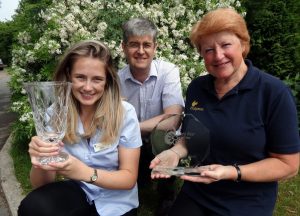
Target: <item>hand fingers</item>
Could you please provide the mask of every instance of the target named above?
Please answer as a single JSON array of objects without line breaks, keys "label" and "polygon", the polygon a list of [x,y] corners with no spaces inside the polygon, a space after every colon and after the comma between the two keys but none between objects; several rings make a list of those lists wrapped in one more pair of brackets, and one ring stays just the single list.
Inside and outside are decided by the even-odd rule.
[{"label": "hand fingers", "polygon": [[52,167],[57,169],[58,170],[67,170],[70,164],[69,161],[69,159],[65,160],[67,161],[59,162],[50,162],[48,165]]},{"label": "hand fingers", "polygon": [[57,171],[57,168],[53,167],[48,164],[46,165],[42,165],[39,161],[35,160],[32,159],[31,162],[32,162],[32,166],[37,169],[41,169],[49,171]]},{"label": "hand fingers", "polygon": [[156,174],[151,174],[151,178],[154,179],[168,178],[172,177],[170,175]]},{"label": "hand fingers", "polygon": [[61,141],[58,142],[58,143],[60,147],[63,147],[64,145],[65,144]]},{"label": "hand fingers", "polygon": [[211,183],[216,181],[218,180],[205,176],[196,176],[198,177],[184,175],[180,177],[183,180],[185,180],[198,183],[210,184]]},{"label": "hand fingers", "polygon": [[48,143],[44,142],[39,138],[35,136],[35,137],[32,138],[30,143],[29,144],[29,149],[28,151],[31,156],[37,156],[41,157],[46,156],[52,156],[58,154],[60,147],[56,144]]},{"label": "hand fingers", "polygon": [[165,178],[169,178],[172,176],[164,174],[159,172],[160,171],[155,171],[155,169],[153,169],[151,173],[151,177],[152,179]]},{"label": "hand fingers", "polygon": [[49,152],[42,152],[38,151],[33,148],[29,148],[29,150],[28,151],[31,157],[47,157],[54,156],[59,154],[59,153],[58,149],[57,151],[53,151],[48,153]]},{"label": "hand fingers", "polygon": [[160,165],[158,164],[162,161],[161,160],[157,155],[151,162],[149,168],[151,168],[151,169],[158,165]]}]

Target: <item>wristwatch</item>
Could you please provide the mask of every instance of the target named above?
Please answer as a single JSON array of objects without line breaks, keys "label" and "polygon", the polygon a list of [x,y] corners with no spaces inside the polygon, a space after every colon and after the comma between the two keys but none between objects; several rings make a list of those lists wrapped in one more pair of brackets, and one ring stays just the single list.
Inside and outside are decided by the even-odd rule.
[{"label": "wristwatch", "polygon": [[90,183],[94,183],[98,178],[97,169],[94,169],[94,173],[93,174],[90,178]]}]

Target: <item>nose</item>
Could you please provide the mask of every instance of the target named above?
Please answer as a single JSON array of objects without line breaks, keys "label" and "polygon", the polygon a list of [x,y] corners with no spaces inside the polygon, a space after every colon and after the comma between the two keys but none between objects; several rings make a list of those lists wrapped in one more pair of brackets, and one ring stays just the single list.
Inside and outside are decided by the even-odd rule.
[{"label": "nose", "polygon": [[138,53],[143,54],[145,52],[143,44],[141,44],[138,48],[137,52],[138,50]]},{"label": "nose", "polygon": [[215,59],[218,60],[222,59],[224,56],[224,50],[222,48],[218,47],[215,49]]},{"label": "nose", "polygon": [[89,91],[92,90],[92,82],[90,80],[86,80],[86,82],[84,84],[83,88],[85,91]]}]

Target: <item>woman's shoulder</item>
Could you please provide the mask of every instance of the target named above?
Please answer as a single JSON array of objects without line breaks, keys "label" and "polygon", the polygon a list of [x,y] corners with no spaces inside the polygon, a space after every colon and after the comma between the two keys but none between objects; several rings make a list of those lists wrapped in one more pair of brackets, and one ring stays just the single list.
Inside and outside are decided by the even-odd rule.
[{"label": "woman's shoulder", "polygon": [[291,90],[290,87],[279,78],[273,75],[255,67],[253,67],[254,72],[257,74],[258,80],[257,85],[256,83],[256,88],[259,89],[260,93],[265,96],[264,98],[268,100],[276,100],[282,97],[291,96],[292,96]]},{"label": "woman's shoulder", "polygon": [[131,104],[125,100],[123,98],[122,103],[122,105],[125,111],[125,112],[129,112],[133,110],[135,110],[135,109],[132,104]]},{"label": "woman's shoulder", "polygon": [[259,69],[256,70],[258,70],[260,75],[261,85],[267,88],[274,90],[280,90],[288,88],[288,86],[279,78],[271,74]]},{"label": "woman's shoulder", "polygon": [[212,77],[210,76],[212,75],[206,74],[205,75],[201,75],[193,79],[188,86],[190,88],[196,87],[200,87],[207,86],[209,82],[211,82]]}]

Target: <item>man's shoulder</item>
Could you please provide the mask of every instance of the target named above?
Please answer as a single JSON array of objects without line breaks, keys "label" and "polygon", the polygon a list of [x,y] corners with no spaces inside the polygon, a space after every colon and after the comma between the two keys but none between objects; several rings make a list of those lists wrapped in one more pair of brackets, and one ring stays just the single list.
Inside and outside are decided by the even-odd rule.
[{"label": "man's shoulder", "polygon": [[125,65],[124,67],[118,70],[118,74],[121,75],[119,74],[124,74],[128,72],[129,72],[129,65]]},{"label": "man's shoulder", "polygon": [[162,75],[166,75],[171,73],[174,74],[174,73],[179,75],[179,68],[174,64],[170,62],[164,60],[158,59],[156,59],[152,61],[152,67],[154,67],[157,72],[157,74]]},{"label": "man's shoulder", "polygon": [[162,59],[156,59],[151,62],[156,66],[160,68],[163,67],[172,67],[170,68],[174,67],[178,67],[173,63]]},{"label": "man's shoulder", "polygon": [[129,65],[127,65],[121,69],[118,70],[118,75],[120,79],[121,82],[128,78],[130,75]]}]

